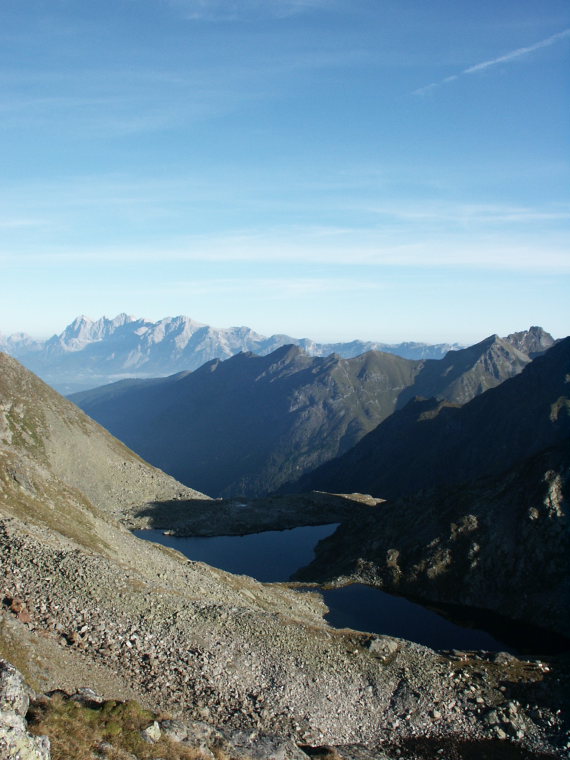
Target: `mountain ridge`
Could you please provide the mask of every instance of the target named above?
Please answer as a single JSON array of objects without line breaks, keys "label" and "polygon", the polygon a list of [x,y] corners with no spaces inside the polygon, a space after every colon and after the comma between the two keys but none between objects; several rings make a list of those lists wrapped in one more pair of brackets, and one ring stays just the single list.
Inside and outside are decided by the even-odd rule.
[{"label": "mountain ridge", "polygon": [[452,348],[461,348],[456,344],[431,344],[408,342],[393,344],[356,340],[343,343],[320,343],[307,338],[298,339],[284,334],[264,336],[247,327],[214,328],[185,316],[167,317],[155,322],[121,313],[112,319],[103,317],[95,321],[83,315],[75,318],[62,332],[43,341],[21,334],[4,337],[0,334],[0,349],[12,355],[63,393],[69,393],[129,377],[145,378],[195,369],[214,358],[225,359],[241,351],[251,351],[264,356],[282,345],[291,344],[300,345],[309,355],[320,356],[337,353],[345,358],[351,358],[371,350],[379,350],[412,359],[439,358]]},{"label": "mountain ridge", "polygon": [[441,360],[412,360],[372,350],[349,360],[334,354],[324,357],[310,357],[300,346],[282,346],[266,356],[242,352],[224,361],[212,360],[193,372],[174,375],[162,380],[128,381],[72,395],[71,399],[145,458],[182,481],[214,496],[262,496],[347,450],[413,396],[434,393],[451,403],[462,403],[519,372],[531,360],[504,340],[492,335],[475,346],[450,352]]},{"label": "mountain ridge", "polygon": [[393,410],[401,387],[412,382],[419,363],[393,355],[369,352],[353,359],[334,357],[310,357],[298,346],[283,346],[267,356],[240,353],[224,361],[212,360],[193,372],[155,381],[141,381],[134,385],[126,383],[120,388],[106,387],[71,396],[73,401],[137,450],[146,459],[164,465],[183,482],[193,482],[199,489],[214,495],[261,495],[275,488],[301,465],[319,461],[323,455],[346,449],[378,421]]},{"label": "mountain ridge", "polygon": [[[69,401],[61,396],[12,357],[0,351],[0,453],[5,460],[2,470],[2,486],[5,493],[32,495],[50,482],[54,488],[64,488],[72,501],[80,493],[82,503],[86,499],[99,509],[119,519],[128,511],[155,500],[208,499],[204,495],[177,482],[170,476],[147,463]],[[28,476],[33,470],[34,478]]]},{"label": "mountain ridge", "polygon": [[456,483],[479,476],[496,474],[513,466],[517,460],[532,455],[541,449],[559,443],[570,431],[570,337],[559,341],[543,355],[536,358],[519,373],[460,406],[433,399],[411,399],[408,404],[382,423],[342,457],[330,461],[297,482],[288,486],[289,490],[328,490],[338,492],[362,491],[383,498],[392,498],[443,483]]}]

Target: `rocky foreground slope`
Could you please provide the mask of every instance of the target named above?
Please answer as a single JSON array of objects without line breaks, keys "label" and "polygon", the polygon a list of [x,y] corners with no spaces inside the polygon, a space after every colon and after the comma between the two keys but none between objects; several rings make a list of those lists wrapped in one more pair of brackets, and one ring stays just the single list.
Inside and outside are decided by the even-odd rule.
[{"label": "rocky foreground slope", "polygon": [[[137,495],[135,479],[127,478],[117,494],[118,458],[97,471],[101,481],[94,490],[88,460],[78,443],[81,439],[67,405],[58,408],[56,397],[12,360],[3,359],[0,521],[1,596],[0,655],[18,667],[35,690],[63,689],[71,693],[87,685],[107,698],[135,698],[148,708],[166,710],[182,720],[198,720],[217,728],[256,757],[290,757],[287,749],[264,752],[268,740],[314,747],[334,744],[345,758],[426,758],[442,752],[453,758],[484,757],[561,757],[570,746],[567,718],[568,672],[564,660],[471,653],[442,654],[409,642],[347,630],[333,630],[321,619],[325,608],[318,593],[300,593],[280,584],[265,585],[244,576],[237,577],[189,560],[177,553],[136,539],[111,518],[125,509],[131,513],[134,499],[149,500],[154,474],[160,497],[169,482],[149,468]],[[85,479],[85,488],[78,469],[68,462],[65,467],[42,438],[51,435],[48,421],[59,431],[70,428]],[[133,456],[111,440],[111,450],[123,452],[128,466]],[[53,411],[44,416],[43,402]],[[64,415],[59,423],[50,416]]]},{"label": "rocky foreground slope", "polygon": [[92,505],[121,518],[133,507],[152,501],[207,499],[203,494],[182,485],[169,476],[146,463],[90,418],[6,354],[0,353],[0,482],[5,500],[9,496],[25,510],[26,499],[45,501],[48,497],[54,500],[64,491],[68,501]]}]

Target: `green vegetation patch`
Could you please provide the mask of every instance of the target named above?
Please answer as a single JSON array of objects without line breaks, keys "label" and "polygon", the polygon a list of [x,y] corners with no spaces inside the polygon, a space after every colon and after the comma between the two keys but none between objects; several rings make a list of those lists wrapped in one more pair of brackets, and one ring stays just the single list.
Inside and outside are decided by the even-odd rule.
[{"label": "green vegetation patch", "polygon": [[204,755],[197,750],[171,740],[164,736],[154,743],[147,742],[140,733],[159,717],[134,701],[123,702],[110,700],[101,703],[76,701],[58,691],[50,697],[43,697],[33,702],[27,716],[30,732],[37,735],[46,735],[50,738],[52,760],[93,760],[94,753],[105,756],[112,760],[130,760],[134,754],[140,760],[149,760],[161,758],[165,760],[203,760]]}]

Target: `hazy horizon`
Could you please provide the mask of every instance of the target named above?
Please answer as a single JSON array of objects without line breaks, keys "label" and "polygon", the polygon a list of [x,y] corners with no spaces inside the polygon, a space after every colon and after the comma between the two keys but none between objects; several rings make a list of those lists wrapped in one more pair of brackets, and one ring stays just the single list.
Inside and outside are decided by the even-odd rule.
[{"label": "hazy horizon", "polygon": [[[290,334],[278,329],[274,334],[284,334],[296,339],[307,339],[322,343],[343,343],[355,340],[391,344],[413,342],[435,344],[458,344],[464,346],[474,345],[497,332],[486,335],[480,335],[462,340],[443,338],[439,340],[424,340],[411,336],[392,339],[388,339],[381,337],[373,337],[363,338],[359,335],[340,338],[331,338],[315,336],[309,332],[297,335]],[[36,333],[29,333],[19,330],[12,333],[4,333],[0,331],[0,336],[6,337],[23,333],[39,341],[46,340],[62,333],[75,319],[84,318],[93,322],[103,319],[113,320],[127,313],[121,312],[112,316],[102,315],[95,317],[85,314],[79,314],[64,325],[52,332]],[[141,315],[126,314],[128,317],[156,324],[157,322],[178,317],[187,317],[196,323],[206,325],[202,320],[196,319],[190,315],[174,314],[164,316],[157,319],[150,319]],[[260,334],[265,334],[251,325],[207,325],[216,329],[227,329],[237,327],[247,327]],[[513,332],[519,332],[529,329],[533,325],[526,325],[506,333],[500,333],[501,337],[505,337]],[[563,338],[567,335],[556,335],[545,326],[539,325],[557,339]],[[271,334],[266,334],[267,338]]]}]

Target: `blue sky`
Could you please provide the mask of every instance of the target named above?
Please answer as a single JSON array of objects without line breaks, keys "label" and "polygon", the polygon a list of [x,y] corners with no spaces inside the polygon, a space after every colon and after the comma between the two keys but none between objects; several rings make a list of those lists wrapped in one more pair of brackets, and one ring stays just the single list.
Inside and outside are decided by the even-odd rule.
[{"label": "blue sky", "polygon": [[113,316],[124,311],[153,320],[180,313],[219,327],[246,324],[265,334],[279,332],[325,340],[374,339],[472,342],[494,332],[504,334],[539,323],[558,337],[569,334],[570,300],[570,7],[566,0],[480,0],[131,0],[0,0],[0,332],[58,333],[77,314]]}]

